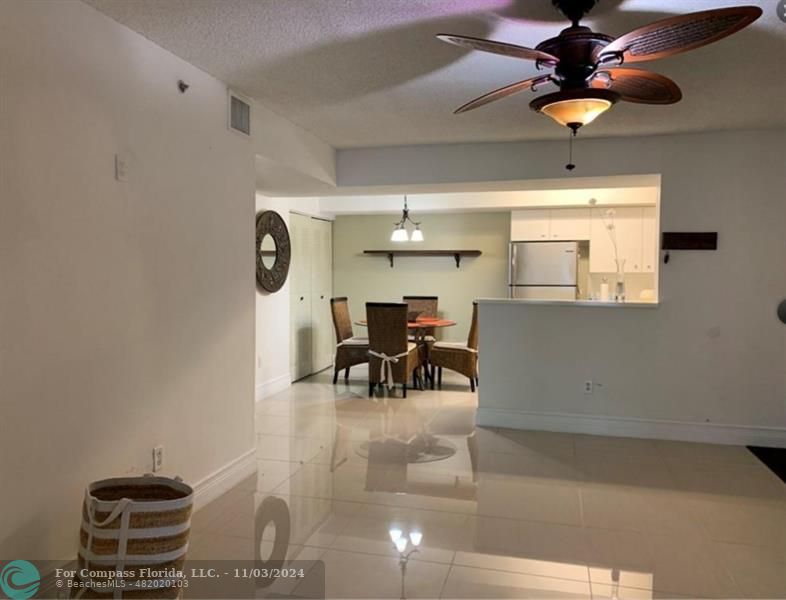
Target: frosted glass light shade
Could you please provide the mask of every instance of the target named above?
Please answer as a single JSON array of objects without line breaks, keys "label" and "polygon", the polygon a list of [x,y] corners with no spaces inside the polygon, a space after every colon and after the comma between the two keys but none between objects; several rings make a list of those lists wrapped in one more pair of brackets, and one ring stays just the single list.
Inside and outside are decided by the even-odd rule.
[{"label": "frosted glass light shade", "polygon": [[412,232],[410,240],[413,242],[420,242],[424,241],[424,237],[422,231],[418,228],[420,227],[416,227],[414,231]]},{"label": "frosted glass light shade", "polygon": [[610,89],[593,88],[576,89],[564,90],[539,97],[530,102],[530,108],[538,112],[545,114],[561,125],[569,127],[574,130],[593,121],[610,108],[620,99],[620,94]]},{"label": "frosted glass light shade", "polygon": [[570,124],[578,124],[582,126],[590,123],[612,106],[612,102],[604,99],[589,98],[587,99],[573,99],[560,101],[549,104],[544,107],[540,110],[561,125],[566,126]]},{"label": "frosted glass light shade", "polygon": [[402,227],[398,227],[393,230],[391,237],[391,241],[396,242],[405,242],[409,240],[408,232]]},{"label": "frosted glass light shade", "polygon": [[414,531],[409,534],[409,536],[410,540],[413,545],[413,546],[417,547],[421,544],[423,536],[421,532],[419,531]]},{"label": "frosted glass light shade", "polygon": [[402,530],[393,528],[389,530],[389,533],[391,540],[395,543],[401,538],[403,534]]},{"label": "frosted glass light shade", "polygon": [[406,549],[408,544],[408,540],[406,537],[402,536],[395,541],[395,545],[398,551],[398,552],[403,553]]}]

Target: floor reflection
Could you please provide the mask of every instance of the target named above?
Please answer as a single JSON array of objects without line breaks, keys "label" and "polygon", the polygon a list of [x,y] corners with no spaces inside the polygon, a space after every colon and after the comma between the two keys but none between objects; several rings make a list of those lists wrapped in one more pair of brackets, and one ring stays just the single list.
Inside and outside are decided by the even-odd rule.
[{"label": "floor reflection", "polygon": [[[447,382],[442,392],[413,392],[407,397],[367,398],[364,379],[333,387],[328,376],[316,376],[257,406],[258,473],[235,490],[199,512],[195,517],[193,552],[197,555],[250,555],[266,561],[324,560],[327,597],[399,598],[429,598],[575,597],[580,598],[731,597],[786,597],[786,487],[743,448],[474,427],[476,398],[461,381]],[[308,596],[308,586],[276,591]]]}]

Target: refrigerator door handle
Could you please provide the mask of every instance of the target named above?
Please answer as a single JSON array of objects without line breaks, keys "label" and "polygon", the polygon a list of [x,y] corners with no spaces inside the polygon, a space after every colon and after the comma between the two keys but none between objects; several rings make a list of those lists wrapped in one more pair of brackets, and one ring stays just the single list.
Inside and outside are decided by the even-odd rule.
[{"label": "refrigerator door handle", "polygon": [[509,287],[515,284],[514,278],[516,271],[517,247],[515,243],[511,243],[509,247]]}]

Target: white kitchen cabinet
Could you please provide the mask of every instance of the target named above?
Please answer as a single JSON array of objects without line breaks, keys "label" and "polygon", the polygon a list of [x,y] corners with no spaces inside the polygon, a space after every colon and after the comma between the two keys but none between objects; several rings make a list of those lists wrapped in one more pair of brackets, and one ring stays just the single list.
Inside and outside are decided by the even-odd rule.
[{"label": "white kitchen cabinet", "polygon": [[[643,271],[642,264],[642,207],[616,207],[613,219],[617,248],[618,257],[625,260],[625,273],[639,273]],[[592,209],[590,247],[590,271],[598,273],[615,273],[616,269],[614,246],[606,226],[612,222],[612,217],[606,216],[607,208]]]},{"label": "white kitchen cabinet", "polygon": [[642,272],[651,273],[655,272],[656,265],[658,258],[659,242],[657,218],[655,207],[644,207],[642,210]]},{"label": "white kitchen cabinet", "polygon": [[[556,209],[537,209],[513,211],[511,215],[511,241],[590,241],[590,271],[594,273],[613,273],[617,271],[614,249],[606,224],[611,224],[611,218],[605,215],[610,208],[560,208]],[[625,260],[625,273],[653,273],[656,268],[658,241],[657,213],[655,207],[620,207],[613,208],[618,257]]]},{"label": "white kitchen cabinet", "polygon": [[511,241],[549,241],[549,215],[550,211],[547,209],[534,209],[530,210],[513,211],[511,215]]},{"label": "white kitchen cabinet", "polygon": [[590,233],[591,213],[589,208],[566,208],[550,210],[550,218],[549,239],[556,241],[581,241],[590,239]]}]

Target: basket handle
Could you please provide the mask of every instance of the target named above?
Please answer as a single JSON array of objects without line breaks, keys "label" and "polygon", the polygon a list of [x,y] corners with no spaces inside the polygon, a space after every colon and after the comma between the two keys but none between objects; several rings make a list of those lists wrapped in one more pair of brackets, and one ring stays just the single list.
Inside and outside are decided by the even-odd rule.
[{"label": "basket handle", "polygon": [[122,516],[121,532],[121,536],[119,540],[119,560],[123,565],[125,561],[126,547],[130,514],[127,510],[132,501],[127,498],[120,499],[115,507],[103,521],[97,522],[95,516],[97,499],[91,495],[88,487],[85,493],[85,502],[87,506],[87,513],[89,528],[86,547],[85,548],[85,567],[89,570],[91,560],[94,529],[100,527],[104,527],[118,518],[118,516]]}]

